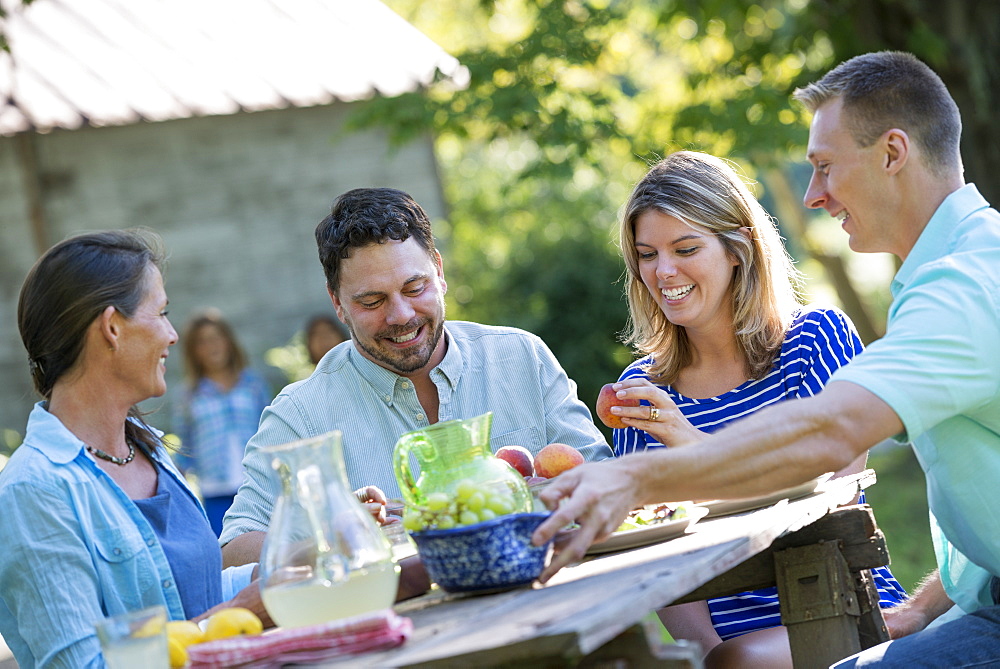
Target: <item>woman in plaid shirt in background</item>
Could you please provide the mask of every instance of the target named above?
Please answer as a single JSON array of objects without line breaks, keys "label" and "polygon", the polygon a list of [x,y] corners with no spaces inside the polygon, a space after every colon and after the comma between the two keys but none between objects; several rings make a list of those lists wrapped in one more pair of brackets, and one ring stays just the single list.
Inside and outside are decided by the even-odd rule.
[{"label": "woman in plaid shirt in background", "polygon": [[247,359],[230,326],[217,309],[209,309],[194,316],[186,326],[182,342],[187,383],[174,407],[172,427],[182,442],[176,459],[179,467],[184,473],[193,472],[197,477],[207,515],[217,536],[221,533],[223,518],[243,480],[242,460],[247,442],[256,432],[262,411],[270,402],[272,395],[264,379],[247,366]]}]

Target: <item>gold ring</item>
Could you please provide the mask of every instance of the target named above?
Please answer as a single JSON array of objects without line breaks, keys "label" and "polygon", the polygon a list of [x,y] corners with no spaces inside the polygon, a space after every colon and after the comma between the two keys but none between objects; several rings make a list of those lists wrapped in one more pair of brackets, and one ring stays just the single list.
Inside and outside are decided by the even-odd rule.
[{"label": "gold ring", "polygon": [[656,407],[650,407],[649,421],[653,421],[654,422],[658,420],[660,414],[660,410]]}]

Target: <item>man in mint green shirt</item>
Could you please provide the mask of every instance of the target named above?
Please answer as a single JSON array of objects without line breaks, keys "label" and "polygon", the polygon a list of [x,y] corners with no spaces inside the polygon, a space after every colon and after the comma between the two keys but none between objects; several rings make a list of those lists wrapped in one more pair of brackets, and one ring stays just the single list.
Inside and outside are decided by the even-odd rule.
[{"label": "man in mint green shirt", "polygon": [[849,381],[868,389],[892,408],[906,429],[898,438],[910,441],[927,477],[927,488],[936,553],[944,588],[950,599],[967,612],[994,604],[989,587],[990,574],[1000,574],[1000,510],[996,502],[1000,479],[1000,341],[998,337],[1000,266],[1000,218],[972,185],[967,185],[948,196],[930,220],[892,282],[893,300],[886,328],[890,335],[870,345],[863,357],[835,372],[830,381]]},{"label": "man in mint green shirt", "polygon": [[[1000,216],[964,178],[959,146],[961,123],[958,108],[939,77],[910,53],[880,52],[852,58],[794,95],[813,112],[807,155],[814,168],[804,203],[840,219],[853,251],[891,252],[904,261],[895,279],[886,335],[834,375],[823,391],[810,398],[782,402],[717,432],[694,448],[660,449],[603,463],[582,465],[556,479],[540,497],[555,513],[535,531],[534,543],[544,542],[569,521],[578,520],[581,527],[541,576],[543,582],[563,566],[579,558],[593,539],[609,535],[631,508],[646,503],[689,499],[736,498],[763,495],[842,468],[870,447],[889,437],[911,441],[926,475],[939,571],[925,581],[910,601],[884,613],[893,640],[836,665],[846,667],[1000,667],[1000,611],[997,581],[1000,569],[1000,329]],[[649,408],[618,407],[616,413],[625,419],[649,419]],[[927,627],[956,604],[965,615]],[[669,415],[672,408],[660,405],[660,413]]]}]

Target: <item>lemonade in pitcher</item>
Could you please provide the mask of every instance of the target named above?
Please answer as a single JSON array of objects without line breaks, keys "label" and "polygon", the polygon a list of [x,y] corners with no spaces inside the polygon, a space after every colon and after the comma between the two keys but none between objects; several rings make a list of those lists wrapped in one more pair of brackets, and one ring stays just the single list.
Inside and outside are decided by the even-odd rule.
[{"label": "lemonade in pitcher", "polygon": [[360,569],[349,574],[346,580],[337,583],[321,582],[312,580],[267,588],[262,591],[262,599],[273,620],[282,627],[300,627],[381,610],[391,606],[395,598],[398,581],[399,567],[394,564],[380,564],[367,569]]},{"label": "lemonade in pitcher", "polygon": [[342,455],[340,433],[335,431],[318,437],[262,449],[272,457],[272,465],[280,475],[282,487],[261,553],[261,597],[268,612],[276,623],[283,627],[297,627],[317,624],[389,608],[395,600],[400,570],[392,557],[391,546],[370,515],[360,504],[349,488]]}]

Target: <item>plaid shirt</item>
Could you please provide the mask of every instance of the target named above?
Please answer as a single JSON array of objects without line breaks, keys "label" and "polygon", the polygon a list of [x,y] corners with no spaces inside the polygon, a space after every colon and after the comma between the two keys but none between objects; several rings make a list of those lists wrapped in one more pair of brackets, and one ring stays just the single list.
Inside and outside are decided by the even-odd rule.
[{"label": "plaid shirt", "polygon": [[271,393],[261,376],[248,369],[244,369],[234,387],[227,391],[209,379],[202,378],[193,389],[186,389],[173,407],[172,426],[181,441],[181,450],[176,457],[178,466],[184,471],[191,470],[197,475],[202,494],[206,497],[233,495],[243,482],[242,461],[246,443],[256,432],[262,411],[270,403]]}]

